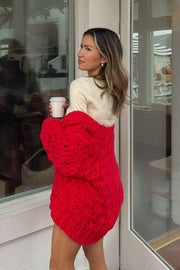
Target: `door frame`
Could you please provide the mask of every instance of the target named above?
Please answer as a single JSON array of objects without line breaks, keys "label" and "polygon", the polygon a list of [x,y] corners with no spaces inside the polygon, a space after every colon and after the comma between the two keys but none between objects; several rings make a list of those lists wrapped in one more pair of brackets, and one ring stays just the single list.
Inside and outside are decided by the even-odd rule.
[{"label": "door frame", "polygon": [[[171,269],[158,257],[154,251],[150,249],[140,236],[133,231],[131,227],[131,142],[132,138],[131,133],[131,105],[126,105],[122,113],[120,123],[120,166],[121,176],[123,184],[124,190],[124,201],[121,212],[120,244],[120,264],[121,270],[132,270],[136,269],[141,270],[149,270],[156,269],[160,270]],[[129,94],[130,96],[131,79],[130,81],[131,69],[131,51],[132,7],[132,0],[120,0],[121,4],[120,27],[121,39],[123,47],[123,61],[125,65],[127,71],[129,75]]]}]

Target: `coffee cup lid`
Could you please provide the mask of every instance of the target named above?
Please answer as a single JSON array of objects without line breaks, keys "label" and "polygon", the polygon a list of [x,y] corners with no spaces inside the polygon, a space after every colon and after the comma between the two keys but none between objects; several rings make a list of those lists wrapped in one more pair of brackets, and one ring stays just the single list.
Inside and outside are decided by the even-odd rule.
[{"label": "coffee cup lid", "polygon": [[51,97],[50,100],[50,102],[55,101],[66,101],[65,97]]}]

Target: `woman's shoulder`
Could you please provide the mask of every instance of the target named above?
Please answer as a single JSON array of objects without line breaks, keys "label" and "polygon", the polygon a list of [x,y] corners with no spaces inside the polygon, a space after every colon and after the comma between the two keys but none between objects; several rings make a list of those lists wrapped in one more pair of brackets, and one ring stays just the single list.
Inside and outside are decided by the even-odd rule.
[{"label": "woman's shoulder", "polygon": [[70,86],[72,87],[76,87],[87,86],[93,84],[94,84],[94,78],[90,77],[80,77],[72,81]]}]

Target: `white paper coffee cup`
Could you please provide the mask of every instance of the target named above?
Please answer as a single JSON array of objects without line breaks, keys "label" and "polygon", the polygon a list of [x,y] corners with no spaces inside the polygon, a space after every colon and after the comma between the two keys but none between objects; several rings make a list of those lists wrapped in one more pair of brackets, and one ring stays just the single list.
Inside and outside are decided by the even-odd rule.
[{"label": "white paper coffee cup", "polygon": [[65,103],[66,99],[63,97],[53,97],[49,99],[51,100],[50,101],[52,109],[52,117],[56,118],[60,118],[64,117],[64,109],[63,104]]}]

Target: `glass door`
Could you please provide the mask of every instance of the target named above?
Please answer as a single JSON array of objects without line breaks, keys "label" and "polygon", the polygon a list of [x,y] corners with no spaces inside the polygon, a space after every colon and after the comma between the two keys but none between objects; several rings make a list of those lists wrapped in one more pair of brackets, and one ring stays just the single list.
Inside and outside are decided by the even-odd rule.
[{"label": "glass door", "polygon": [[[160,0],[133,0],[131,3],[132,10],[130,27],[131,31],[130,51],[128,52],[131,56],[131,66],[130,70],[131,78],[130,88],[131,104],[124,113],[122,120],[128,117],[129,125],[131,131],[127,130],[129,137],[129,143],[127,140],[130,167],[129,167],[122,162],[122,170],[124,165],[130,173],[125,175],[129,181],[129,187],[125,183],[125,188],[129,189],[126,194],[129,200],[128,211],[129,218],[128,221],[129,230],[126,236],[129,237],[127,246],[129,254],[133,254],[136,259],[133,266],[122,258],[122,269],[180,269],[180,195],[180,155],[179,130],[180,126],[179,91],[179,77],[178,72],[180,65],[180,56],[178,46],[180,43],[180,1]],[[124,224],[122,224],[122,232],[124,229]],[[127,214],[122,213],[122,218]],[[122,155],[121,159],[123,159],[123,150]]]}]

